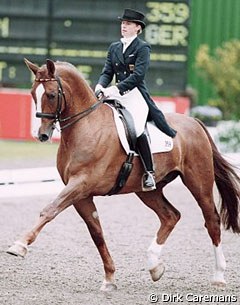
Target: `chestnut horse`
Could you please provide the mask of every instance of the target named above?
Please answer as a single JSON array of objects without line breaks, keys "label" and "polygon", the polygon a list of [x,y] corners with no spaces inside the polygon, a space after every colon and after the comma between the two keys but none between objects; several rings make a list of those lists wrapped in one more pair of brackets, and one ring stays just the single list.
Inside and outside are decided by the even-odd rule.
[{"label": "chestnut horse", "polygon": [[[28,245],[32,244],[44,226],[69,206],[73,205],[86,224],[103,261],[105,275],[101,290],[108,291],[116,288],[114,277],[115,267],[105,242],[97,211],[93,200],[93,196],[104,196],[112,189],[122,164],[126,158],[126,154],[119,140],[111,108],[96,99],[94,93],[75,67],[68,63],[48,61],[41,68],[25,59],[27,67],[34,73],[35,77],[31,93],[35,102],[41,102],[41,112],[36,115],[41,118],[41,124],[38,135],[39,141],[46,141],[51,138],[56,121],[60,122],[61,132],[61,138],[57,156],[57,168],[65,186],[56,199],[43,209],[35,226],[24,235],[9,248],[8,253],[24,257],[28,249]],[[172,151],[165,153],[157,153],[153,155],[155,165],[157,189],[150,192],[143,192],[141,188],[141,180],[144,170],[139,157],[135,156],[133,162],[133,169],[125,185],[120,192],[121,194],[133,192],[150,208],[157,214],[160,222],[160,227],[147,251],[148,266],[153,281],[158,281],[164,272],[161,251],[169,235],[181,217],[180,213],[167,199],[163,193],[163,188],[178,176],[193,195],[202,211],[208,233],[212,241],[215,258],[214,272],[212,282],[216,285],[225,285],[224,273],[226,266],[225,260],[221,246],[221,239],[220,222],[235,233],[240,233],[239,214],[239,205],[240,199],[239,184],[240,180],[233,168],[219,153],[204,125],[199,121],[184,115],[174,113],[166,115],[167,121],[178,131],[174,141]],[[213,198],[213,188],[215,180],[221,199],[221,207],[219,213],[216,209]]]}]

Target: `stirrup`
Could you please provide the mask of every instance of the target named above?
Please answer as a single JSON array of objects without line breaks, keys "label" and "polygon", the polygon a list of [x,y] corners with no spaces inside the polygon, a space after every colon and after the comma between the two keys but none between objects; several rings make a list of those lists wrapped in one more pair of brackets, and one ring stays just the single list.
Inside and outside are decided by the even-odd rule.
[{"label": "stirrup", "polygon": [[156,188],[156,184],[154,174],[154,172],[146,171],[148,172],[145,172],[142,178],[142,190],[146,192],[149,191],[155,190]]}]

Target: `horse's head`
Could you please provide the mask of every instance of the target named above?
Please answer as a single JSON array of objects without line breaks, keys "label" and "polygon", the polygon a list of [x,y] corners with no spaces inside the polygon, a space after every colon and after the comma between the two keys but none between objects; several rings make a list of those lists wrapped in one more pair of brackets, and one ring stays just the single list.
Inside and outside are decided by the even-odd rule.
[{"label": "horse's head", "polygon": [[31,92],[37,108],[36,116],[42,119],[40,129],[39,127],[38,136],[39,140],[43,142],[48,140],[51,138],[56,122],[59,122],[62,130],[74,124],[90,113],[102,103],[98,101],[97,102],[93,92],[85,80],[84,80],[75,67],[70,64],[59,62],[55,63],[51,60],[46,60],[46,64],[41,67],[38,66],[25,59],[25,62],[28,68],[34,73],[35,77]]},{"label": "horse's head", "polygon": [[50,139],[54,130],[56,121],[58,121],[61,114],[64,109],[65,105],[65,96],[62,87],[60,79],[56,76],[55,71],[55,63],[51,60],[47,60],[45,65],[39,67],[36,65],[25,59],[25,62],[28,68],[34,73],[35,77],[31,92],[33,98],[38,112],[36,114],[37,117],[42,119],[41,125],[38,132],[38,137],[40,141],[44,142]]}]

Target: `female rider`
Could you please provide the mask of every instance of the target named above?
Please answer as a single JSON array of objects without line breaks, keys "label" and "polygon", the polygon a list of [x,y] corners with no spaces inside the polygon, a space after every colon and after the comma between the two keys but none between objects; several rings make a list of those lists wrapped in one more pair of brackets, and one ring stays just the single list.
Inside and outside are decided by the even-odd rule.
[{"label": "female rider", "polygon": [[[118,41],[111,44],[109,48],[105,64],[95,89],[96,93],[101,91],[105,97],[118,100],[131,114],[134,120],[137,137],[137,149],[143,163],[145,172],[142,179],[142,187],[143,191],[150,191],[156,189],[153,160],[147,136],[145,132],[146,120],[152,120],[158,128],[171,137],[175,137],[176,131],[168,125],[162,112],[160,111],[151,98],[144,80],[149,64],[151,46],[137,36],[145,29],[144,14],[138,11],[131,9],[125,9],[122,17],[118,17],[121,22],[121,32],[122,38]],[[108,86],[112,81],[115,75],[116,85]]]}]

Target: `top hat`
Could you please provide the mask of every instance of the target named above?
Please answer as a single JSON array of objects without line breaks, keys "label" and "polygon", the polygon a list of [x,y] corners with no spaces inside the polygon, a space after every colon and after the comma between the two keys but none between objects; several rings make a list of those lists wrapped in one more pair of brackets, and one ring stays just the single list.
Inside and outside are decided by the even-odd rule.
[{"label": "top hat", "polygon": [[134,22],[140,25],[141,25],[142,29],[144,29],[146,25],[145,25],[144,21],[145,15],[142,13],[138,11],[131,9],[125,9],[122,17],[118,17],[119,20],[123,21],[129,21]]}]

